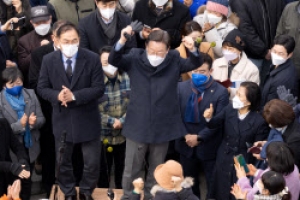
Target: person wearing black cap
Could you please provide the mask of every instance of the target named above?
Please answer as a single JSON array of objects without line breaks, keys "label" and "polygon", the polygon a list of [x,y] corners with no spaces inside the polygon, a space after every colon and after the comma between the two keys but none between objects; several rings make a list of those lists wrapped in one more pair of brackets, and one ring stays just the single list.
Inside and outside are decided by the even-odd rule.
[{"label": "person wearing black cap", "polygon": [[260,83],[259,72],[257,68],[247,57],[244,51],[245,45],[244,35],[237,29],[234,29],[227,35],[222,44],[222,49],[223,57],[215,60],[213,64],[213,71],[212,75],[214,79],[221,83],[221,84],[227,88],[230,95],[230,100],[234,97],[237,90],[241,82],[248,81],[254,82],[258,84]]},{"label": "person wearing black cap", "polygon": [[51,39],[51,26],[52,18],[48,11],[47,7],[45,6],[38,6],[31,8],[31,19],[30,21],[35,30],[32,31],[20,38],[19,42],[18,43],[18,65],[24,76],[24,86],[28,88],[28,73],[30,64],[31,56],[31,52],[35,49],[41,46],[48,44]]}]

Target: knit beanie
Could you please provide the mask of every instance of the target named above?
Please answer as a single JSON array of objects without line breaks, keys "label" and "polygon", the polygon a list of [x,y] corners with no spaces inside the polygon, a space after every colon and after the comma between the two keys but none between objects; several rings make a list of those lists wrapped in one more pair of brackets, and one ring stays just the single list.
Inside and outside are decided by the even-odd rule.
[{"label": "knit beanie", "polygon": [[223,43],[228,42],[234,47],[239,50],[242,51],[244,50],[245,46],[245,39],[243,33],[242,33],[237,29],[232,29],[234,30],[230,31],[223,41]]},{"label": "knit beanie", "polygon": [[227,17],[228,13],[228,8],[229,4],[228,0],[208,0],[206,5],[206,9],[210,11],[214,11],[222,14]]}]

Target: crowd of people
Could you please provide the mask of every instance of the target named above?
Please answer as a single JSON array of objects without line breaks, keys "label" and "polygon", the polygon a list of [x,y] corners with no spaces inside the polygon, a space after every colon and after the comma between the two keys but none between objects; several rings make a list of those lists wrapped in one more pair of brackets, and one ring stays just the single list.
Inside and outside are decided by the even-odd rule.
[{"label": "crowd of people", "polygon": [[[123,190],[122,200],[153,200],[197,200],[206,194],[205,199],[226,200],[240,199],[255,200],[271,199],[276,200],[300,200],[300,105],[297,100],[300,87],[300,36],[299,31],[300,1],[280,0],[72,0],[0,0],[0,69],[1,75],[0,112],[0,200],[31,200],[31,177],[34,171],[42,175],[42,185],[49,198],[53,184],[60,186],[66,200],[91,200],[95,188],[111,188],[113,176],[114,188]],[[203,172],[207,191],[200,190],[200,176]]]}]

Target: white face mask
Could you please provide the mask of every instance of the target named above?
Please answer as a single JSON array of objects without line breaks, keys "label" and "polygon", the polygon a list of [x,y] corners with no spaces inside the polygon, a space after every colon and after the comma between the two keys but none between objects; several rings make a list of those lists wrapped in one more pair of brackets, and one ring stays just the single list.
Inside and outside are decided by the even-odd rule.
[{"label": "white face mask", "polygon": [[232,52],[228,50],[222,50],[223,55],[226,60],[229,61],[235,60],[238,56],[238,54],[234,52]]},{"label": "white face mask", "polygon": [[61,44],[61,48],[60,48],[62,52],[66,57],[70,58],[75,55],[78,51],[78,48],[79,44]]},{"label": "white face mask", "polygon": [[260,194],[263,194],[264,185],[263,184],[260,178],[255,184],[255,185],[258,189]]},{"label": "white face mask", "polygon": [[284,128],[274,128],[270,123],[269,126],[271,129],[275,129],[280,132],[282,132]]},{"label": "white face mask", "polygon": [[160,57],[155,55],[147,55],[147,57],[150,63],[153,67],[157,67],[159,65],[163,62],[165,58]]},{"label": "white face mask", "polygon": [[168,0],[152,0],[154,4],[158,7],[162,6],[166,4]]},{"label": "white face mask", "polygon": [[106,18],[107,19],[111,19],[115,12],[115,8],[108,8],[104,9],[99,9],[102,17]]},{"label": "white face mask", "polygon": [[236,95],[232,100],[233,108],[236,109],[240,109],[246,106],[244,104]]},{"label": "white face mask", "polygon": [[49,31],[51,27],[51,25],[49,24],[40,24],[42,25],[37,25],[39,26],[35,27],[35,30],[37,34],[42,36],[46,35]]},{"label": "white face mask", "polygon": [[276,66],[280,65],[286,62],[287,59],[283,58],[284,57],[279,56],[276,54],[272,52],[271,51],[272,64]]},{"label": "white face mask", "polygon": [[110,75],[114,75],[115,73],[115,72],[119,69],[115,67],[109,64],[110,65],[104,66],[102,67],[104,72],[105,72]]},{"label": "white face mask", "polygon": [[3,0],[4,3],[8,6],[12,5],[12,0]]},{"label": "white face mask", "polygon": [[220,23],[222,19],[223,18],[210,13],[207,13],[207,17],[209,22],[210,23],[214,25],[219,23],[219,21]]}]

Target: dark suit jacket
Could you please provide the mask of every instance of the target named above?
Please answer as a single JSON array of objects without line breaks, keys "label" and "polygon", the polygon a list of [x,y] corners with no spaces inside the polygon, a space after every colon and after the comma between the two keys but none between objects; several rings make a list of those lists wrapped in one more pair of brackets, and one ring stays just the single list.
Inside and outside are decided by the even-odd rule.
[{"label": "dark suit jacket", "polygon": [[196,151],[199,159],[204,160],[208,160],[215,159],[218,148],[222,138],[222,133],[221,128],[209,129],[207,126],[206,119],[202,116],[205,110],[210,107],[210,103],[212,103],[214,108],[214,115],[219,113],[228,105],[229,101],[229,97],[227,89],[222,86],[219,83],[215,82],[208,88],[205,91],[199,107],[200,119],[200,123],[190,123],[184,122],[184,117],[185,113],[186,105],[192,93],[191,84],[191,80],[179,83],[178,88],[178,96],[182,119],[184,123],[186,130],[186,134],[196,134],[200,135],[203,140],[197,147],[193,148],[189,147],[186,143],[184,139],[180,139],[176,141],[175,147],[178,152],[186,157],[192,157],[194,151]]},{"label": "dark suit jacket", "polygon": [[131,90],[130,102],[127,111],[126,118],[122,134],[133,141],[150,144],[167,142],[181,137],[186,134],[184,126],[181,117],[178,103],[177,86],[181,73],[190,71],[202,65],[202,61],[201,56],[198,57],[191,53],[189,59],[184,59],[180,57],[178,52],[174,50],[170,50],[165,59],[161,64],[156,67],[152,67],[147,58],[146,51],[142,49],[133,48],[128,54],[124,54],[124,47],[119,51],[112,50],[109,56],[109,63],[127,72],[130,78]]},{"label": "dark suit jacket", "polygon": [[[78,143],[89,141],[100,137],[100,117],[98,111],[98,105],[97,100],[103,95],[105,87],[103,80],[103,73],[99,57],[98,55],[85,49],[79,48],[78,55],[77,55],[75,68],[73,74],[72,82],[70,83],[66,75],[64,64],[63,64],[61,51],[56,51],[44,56],[37,88],[38,94],[44,99],[50,102],[53,108],[53,114],[52,118],[53,124],[53,132],[56,138],[59,140],[63,131],[67,131],[66,140],[67,142]],[[58,95],[62,89],[62,85],[64,85],[72,91],[76,99],[76,100],[68,103],[68,107],[61,106],[61,104],[58,100]]]}]

